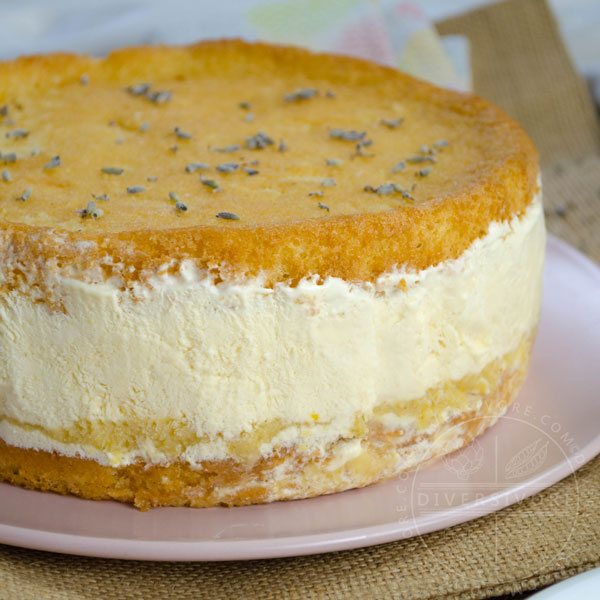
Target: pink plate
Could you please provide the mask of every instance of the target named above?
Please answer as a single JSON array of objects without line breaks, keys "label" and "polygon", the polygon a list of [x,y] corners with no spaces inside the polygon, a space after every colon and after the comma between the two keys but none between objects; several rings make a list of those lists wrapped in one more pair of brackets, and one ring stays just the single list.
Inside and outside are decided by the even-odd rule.
[{"label": "pink plate", "polygon": [[[0,483],[0,543],[59,552],[113,558],[174,561],[185,560],[205,561],[266,558],[309,554],[362,547],[432,532],[488,514],[534,494],[569,475],[600,452],[600,365],[600,268],[566,244],[550,236],[548,245],[542,318],[528,381],[506,416],[466,448],[417,471],[385,483],[320,498],[247,507],[202,509],[162,508],[142,513],[128,506],[112,502],[97,502],[26,490]],[[565,518],[576,519],[577,501],[564,497]]]}]

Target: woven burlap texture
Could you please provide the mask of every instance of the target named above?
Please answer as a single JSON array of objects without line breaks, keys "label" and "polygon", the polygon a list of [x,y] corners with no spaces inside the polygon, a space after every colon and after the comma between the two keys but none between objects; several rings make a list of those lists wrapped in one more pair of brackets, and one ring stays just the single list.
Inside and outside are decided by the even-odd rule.
[{"label": "woven burlap texture", "polygon": [[[150,563],[84,558],[0,546],[0,600],[148,599],[261,598],[276,600],[291,598],[453,598],[478,599],[536,589],[600,564],[600,458],[595,459],[575,474],[532,498],[486,517],[422,537],[359,550],[310,557],[226,563]],[[600,262],[600,137],[598,123],[585,86],[575,73],[561,41],[553,17],[542,0],[509,0],[439,24],[440,32],[466,34],[471,41],[475,91],[497,103],[526,127],[541,152],[548,228]]]},{"label": "woven burlap texture", "polygon": [[549,230],[600,262],[600,127],[595,109],[585,82],[577,75],[561,40],[557,25],[546,3],[541,0],[510,0],[437,24],[441,34],[465,34],[470,40],[474,88],[478,94],[496,103],[525,127],[540,152],[547,222]]},{"label": "woven burlap texture", "polygon": [[267,600],[302,599],[405,598],[437,598],[443,595],[456,598],[475,599],[541,586],[586,569],[598,561],[600,530],[597,498],[600,491],[600,457],[575,474],[538,495],[493,515],[425,536],[361,550],[297,558],[225,563],[149,563],[75,557],[0,546],[0,573],[6,580],[0,588],[0,598],[25,600],[103,599],[107,600],[175,598],[179,600],[212,600],[216,598],[261,598]]}]

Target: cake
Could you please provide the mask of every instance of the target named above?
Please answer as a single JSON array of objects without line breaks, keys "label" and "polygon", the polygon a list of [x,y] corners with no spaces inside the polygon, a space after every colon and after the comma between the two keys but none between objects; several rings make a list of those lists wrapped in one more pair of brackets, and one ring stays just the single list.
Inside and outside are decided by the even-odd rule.
[{"label": "cake", "polygon": [[539,318],[545,235],[537,153],[524,131],[498,108],[476,96],[440,89],[394,70],[354,58],[312,53],[301,49],[229,40],[180,47],[144,47],[119,50],[102,59],[67,54],[27,57],[0,64],[0,480],[29,488],[132,503],[137,507],[241,505],[310,497],[373,484],[464,446],[504,414],[524,380]]}]

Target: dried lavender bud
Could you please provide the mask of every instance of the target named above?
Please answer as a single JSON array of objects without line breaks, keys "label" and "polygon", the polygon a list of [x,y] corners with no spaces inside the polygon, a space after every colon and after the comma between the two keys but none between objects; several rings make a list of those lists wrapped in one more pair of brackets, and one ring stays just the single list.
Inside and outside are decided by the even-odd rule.
[{"label": "dried lavender bud", "polygon": [[214,190],[216,190],[220,189],[219,185],[216,181],[211,179],[207,179],[202,176],[201,175],[201,180],[202,184]]},{"label": "dried lavender bud", "polygon": [[355,156],[366,157],[371,157],[375,154],[364,152],[364,148],[372,145],[372,140],[362,140],[357,143],[355,147]]},{"label": "dried lavender bud", "polygon": [[405,198],[413,199],[409,192],[403,189],[399,184],[393,183],[386,183],[376,187],[369,185],[365,186],[363,189],[367,192],[375,193],[379,195],[388,195],[393,193],[397,193],[401,194]]},{"label": "dried lavender bud", "polygon": [[178,127],[177,126],[174,128],[174,132],[177,138],[187,140],[191,140],[193,136],[189,133],[182,130]]},{"label": "dried lavender bud", "polygon": [[14,129],[14,130],[7,132],[5,135],[6,138],[21,139],[25,138],[29,135],[29,131],[24,129]]},{"label": "dried lavender bud", "polygon": [[258,132],[256,135],[246,138],[245,143],[246,148],[251,149],[265,149],[268,145],[272,145],[274,142],[272,138],[262,132]]},{"label": "dried lavender bud", "polygon": [[404,118],[398,118],[393,120],[387,119],[381,119],[381,123],[391,129],[394,129],[403,123]]},{"label": "dried lavender bud", "polygon": [[436,162],[434,157],[432,156],[413,156],[406,159],[406,162],[412,164],[416,164],[425,163],[427,162],[434,163]]},{"label": "dried lavender bud", "polygon": [[172,91],[157,91],[155,92],[146,92],[146,98],[152,102],[156,104],[162,104],[168,102],[172,97]]},{"label": "dried lavender bud", "polygon": [[198,170],[201,170],[210,169],[210,165],[206,164],[207,163],[191,162],[193,163],[188,163],[185,168],[185,171],[189,173],[193,173]]},{"label": "dried lavender bud", "polygon": [[104,214],[102,209],[96,207],[96,202],[90,201],[87,205],[85,209],[81,209],[76,211],[83,218],[90,217],[96,219],[100,217]]},{"label": "dried lavender bud", "polygon": [[329,136],[333,139],[337,139],[347,141],[357,141],[362,140],[366,136],[366,132],[360,132],[353,130],[346,131],[338,128],[330,129]]},{"label": "dried lavender bud", "polygon": [[317,95],[318,91],[312,88],[300,88],[291,93],[285,95],[283,99],[287,102],[293,102],[301,100],[305,100],[313,97]]},{"label": "dried lavender bud", "polygon": [[219,212],[215,217],[220,218],[228,220],[240,220],[240,218],[237,214],[229,212]]},{"label": "dried lavender bud", "polygon": [[394,184],[390,183],[380,185],[376,190],[376,193],[380,195],[385,195],[390,194],[396,192],[396,188],[395,188]]},{"label": "dried lavender bud", "polygon": [[216,166],[216,170],[223,173],[232,173],[239,169],[239,164],[237,163],[230,162],[228,163],[223,163],[219,165]]},{"label": "dried lavender bud", "polygon": [[142,83],[129,86],[126,89],[127,92],[132,95],[137,96],[145,95],[149,91],[151,87],[151,83]]},{"label": "dried lavender bud", "polygon": [[219,152],[227,153],[239,151],[242,147],[238,144],[232,144],[234,145],[230,145],[223,147],[215,147],[211,148],[212,151]]},{"label": "dried lavender bud", "polygon": [[17,197],[17,200],[24,201],[28,200],[32,195],[32,189],[27,187],[19,197]]},{"label": "dried lavender bud", "polygon": [[95,199],[97,200],[108,201],[110,200],[109,196],[105,193],[104,194],[96,195],[92,193],[91,196]]},{"label": "dried lavender bud", "polygon": [[114,175],[120,175],[124,172],[124,168],[112,167],[103,167],[101,170],[102,173]]},{"label": "dried lavender bud", "polygon": [[175,192],[171,191],[170,191],[168,195],[170,200],[174,202],[175,204],[175,208],[180,212],[186,212],[188,209],[187,205],[181,201],[179,197]]},{"label": "dried lavender bud", "polygon": [[50,161],[49,161],[44,165],[44,169],[48,169],[48,170],[56,168],[60,166],[61,164],[61,160],[59,155],[55,155],[57,156],[52,157]]}]

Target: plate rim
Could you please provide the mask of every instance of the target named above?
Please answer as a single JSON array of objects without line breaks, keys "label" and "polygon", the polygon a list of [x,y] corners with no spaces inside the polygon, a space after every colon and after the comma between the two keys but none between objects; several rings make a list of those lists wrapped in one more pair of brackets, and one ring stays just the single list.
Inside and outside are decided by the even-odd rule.
[{"label": "plate rim", "polygon": [[[442,510],[426,517],[418,517],[418,528],[411,519],[333,532],[277,537],[267,537],[239,540],[145,540],[70,534],[4,524],[0,521],[0,543],[25,548],[67,554],[102,558],[170,562],[176,561],[201,562],[266,559],[308,555],[361,548],[419,536],[483,517],[540,492],[575,472],[600,453],[600,432],[577,453],[580,460],[575,468],[568,456],[543,472],[514,486],[479,499]],[[575,263],[600,284],[600,267],[589,258],[567,243],[548,233],[547,248],[553,248]],[[30,493],[45,494],[35,490],[22,490]],[[2,482],[1,487],[10,485]]]},{"label": "plate rim", "polygon": [[[347,530],[343,533],[325,533],[244,540],[159,541],[151,540],[136,540],[60,533],[0,524],[0,543],[37,550],[91,557],[166,562],[211,562],[241,560],[257,560],[312,555],[345,550],[352,550],[420,536],[484,517],[538,493],[574,473],[600,453],[600,434],[577,453],[582,462],[574,469],[569,458],[564,459],[545,471],[506,490],[498,492],[477,500],[446,509],[426,518],[420,517],[417,531],[410,535],[405,535],[410,520]],[[35,490],[24,490],[42,494]],[[475,514],[470,509],[477,509]]]}]

